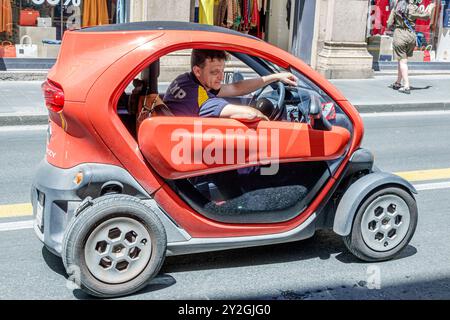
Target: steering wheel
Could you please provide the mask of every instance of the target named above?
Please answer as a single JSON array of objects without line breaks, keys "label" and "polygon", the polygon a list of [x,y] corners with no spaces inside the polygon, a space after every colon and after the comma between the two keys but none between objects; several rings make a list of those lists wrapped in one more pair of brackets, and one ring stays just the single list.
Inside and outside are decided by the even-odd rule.
[{"label": "steering wheel", "polygon": [[278,120],[282,116],[284,108],[285,101],[285,95],[286,91],[285,84],[278,80],[277,84],[278,98],[277,100],[271,97],[261,97],[262,94],[267,87],[274,84],[269,84],[263,87],[257,91],[251,100],[250,105],[256,101],[255,108],[259,110],[264,114],[271,120]]}]

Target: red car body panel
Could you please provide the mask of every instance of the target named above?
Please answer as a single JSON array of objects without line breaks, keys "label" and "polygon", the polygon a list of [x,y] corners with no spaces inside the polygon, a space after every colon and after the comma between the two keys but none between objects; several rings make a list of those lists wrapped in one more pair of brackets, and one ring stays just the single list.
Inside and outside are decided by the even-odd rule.
[{"label": "red car body panel", "polygon": [[[141,125],[138,138],[140,149],[147,160],[160,176],[166,179],[177,179],[209,174],[271,162],[283,162],[322,161],[335,159],[342,155],[350,137],[350,133],[346,129],[336,126],[330,131],[314,130],[307,124],[276,121],[263,121],[256,123],[256,127],[249,127],[240,121],[232,119],[206,118],[199,121],[195,118],[175,117],[157,117],[146,119]],[[220,145],[221,153],[210,156],[209,152],[214,153],[214,144]],[[208,156],[202,156],[203,152],[209,146]],[[189,150],[190,154],[182,154],[181,149]],[[208,158],[216,160],[212,163],[205,163]],[[211,146],[212,141],[216,142]]]},{"label": "red car body panel", "polygon": [[[299,59],[284,51],[263,41],[236,35],[202,31],[168,30],[156,31],[66,32],[64,36],[64,44],[55,67],[50,71],[48,78],[63,87],[65,98],[64,110],[59,114],[51,114],[53,138],[47,149],[47,160],[56,167],[69,168],[84,162],[94,162],[112,164],[125,168],[174,220],[193,237],[212,237],[245,236],[276,233],[290,230],[298,226],[311,216],[328,193],[348,162],[350,156],[360,145],[363,134],[362,121],[357,111],[333,85]],[[166,178],[183,177],[191,170],[202,170],[197,168],[174,168],[167,161],[159,166],[151,160],[154,169],[144,157],[137,142],[128,131],[117,114],[117,103],[121,94],[134,77],[152,62],[171,52],[190,48],[216,49],[241,52],[260,57],[286,68],[290,66],[296,69],[315,83],[340,105],[353,124],[353,132],[349,149],[334,177],[329,180],[306,210],[295,218],[287,222],[272,224],[235,224],[212,221],[196,212],[190,207],[172,190],[165,183],[161,176]],[[309,145],[293,152],[283,148],[285,158],[289,160],[312,156],[303,160],[334,158],[342,149],[342,144],[338,143],[338,149],[328,149],[329,145],[325,142],[318,150]],[[215,119],[217,121],[239,123],[235,120]],[[338,135],[342,139],[346,130],[342,129]],[[144,121],[146,126],[152,126],[152,121]],[[142,142],[143,149],[147,149],[146,142]],[[168,152],[159,150],[161,156]],[[151,134],[158,139],[158,132]],[[151,159],[152,154],[147,154],[147,158]],[[57,154],[53,158],[48,154]],[[329,134],[336,133],[337,128]]]}]

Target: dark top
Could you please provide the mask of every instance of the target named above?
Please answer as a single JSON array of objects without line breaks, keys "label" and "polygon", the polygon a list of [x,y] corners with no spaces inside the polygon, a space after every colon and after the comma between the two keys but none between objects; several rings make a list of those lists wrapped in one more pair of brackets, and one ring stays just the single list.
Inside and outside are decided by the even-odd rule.
[{"label": "dark top", "polygon": [[410,27],[415,30],[415,23],[417,19],[430,19],[432,13],[428,12],[421,11],[419,6],[411,4],[409,4],[407,12],[405,17],[395,13],[395,5],[390,15],[387,24],[389,29],[392,25],[395,29],[403,29],[410,30]]},{"label": "dark top", "polygon": [[214,117],[219,117],[222,110],[229,103],[225,100],[217,97],[219,90],[213,90],[207,91],[200,83],[192,72],[180,75],[171,83],[167,90],[163,99],[164,102],[176,116],[191,116]]}]

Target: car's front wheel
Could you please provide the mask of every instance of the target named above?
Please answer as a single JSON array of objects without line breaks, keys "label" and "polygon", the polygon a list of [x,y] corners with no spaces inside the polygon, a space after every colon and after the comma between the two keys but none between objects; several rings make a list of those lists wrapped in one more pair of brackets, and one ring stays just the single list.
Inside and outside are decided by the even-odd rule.
[{"label": "car's front wheel", "polygon": [[415,200],[410,193],[402,189],[394,187],[386,187],[375,192],[365,199],[359,207],[353,222],[351,233],[343,238],[346,246],[354,255],[362,260],[371,262],[388,260],[392,258],[408,245],[415,231],[417,225],[418,215],[417,205]]},{"label": "car's front wheel", "polygon": [[65,232],[62,255],[64,265],[72,281],[80,285],[83,290],[92,295],[100,297],[116,297],[130,294],[143,288],[159,271],[164,261],[167,241],[164,227],[159,219],[149,206],[137,198],[125,195],[116,194],[104,196],[94,200],[92,205],[83,210],[71,220]]}]

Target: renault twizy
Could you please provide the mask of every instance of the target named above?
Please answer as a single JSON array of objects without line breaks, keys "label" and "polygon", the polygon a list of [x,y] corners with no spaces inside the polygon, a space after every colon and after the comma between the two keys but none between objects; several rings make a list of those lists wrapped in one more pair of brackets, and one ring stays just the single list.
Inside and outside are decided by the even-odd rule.
[{"label": "renault twizy", "polygon": [[[298,58],[257,38],[219,27],[177,22],[143,22],[93,27],[65,33],[59,57],[42,86],[49,115],[48,140],[45,159],[40,164],[31,191],[36,234],[51,252],[61,257],[67,272],[89,294],[102,297],[122,296],[138,291],[157,275],[166,256],[257,246],[296,241],[311,237],[319,229],[331,229],[342,237],[346,247],[359,259],[372,262],[391,259],[406,246],[414,234],[418,216],[413,186],[398,176],[376,169],[372,152],[360,147],[363,134],[363,123],[357,111],[337,89]],[[272,121],[250,121],[243,119],[176,117],[166,113],[152,112],[137,122],[149,94],[158,94],[161,59],[171,53],[194,48],[226,50],[230,56],[256,75],[264,75],[285,70],[294,73],[299,80],[296,88],[274,83],[248,96],[229,99],[261,109]],[[228,78],[238,80],[250,75],[238,70],[230,70]]]}]

